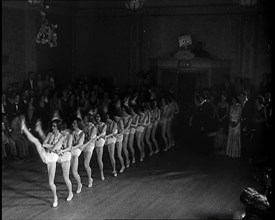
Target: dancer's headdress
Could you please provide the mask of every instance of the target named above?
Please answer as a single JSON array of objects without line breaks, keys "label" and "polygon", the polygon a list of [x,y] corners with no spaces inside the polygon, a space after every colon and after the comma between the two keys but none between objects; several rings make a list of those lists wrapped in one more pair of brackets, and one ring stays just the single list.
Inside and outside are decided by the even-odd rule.
[{"label": "dancer's headdress", "polygon": [[59,114],[59,112],[57,109],[54,113],[51,121],[58,120],[62,121],[60,120],[62,120]]}]

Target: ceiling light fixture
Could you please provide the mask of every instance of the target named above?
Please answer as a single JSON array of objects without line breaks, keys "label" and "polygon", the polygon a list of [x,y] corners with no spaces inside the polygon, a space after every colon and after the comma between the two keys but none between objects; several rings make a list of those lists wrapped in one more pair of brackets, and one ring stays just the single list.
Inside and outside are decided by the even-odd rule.
[{"label": "ceiling light fixture", "polygon": [[40,14],[41,16],[41,25],[38,32],[35,36],[35,42],[38,44],[49,44],[50,48],[58,46],[57,45],[57,35],[56,30],[58,26],[56,25],[58,24],[52,24],[48,22],[46,10],[49,9],[49,5],[45,5],[45,0],[28,0],[29,5],[33,7],[37,7],[41,8]]},{"label": "ceiling light fixture", "polygon": [[125,2],[125,7],[130,10],[135,11],[139,10],[140,9],[144,6],[144,0],[129,0]]},{"label": "ceiling light fixture", "polygon": [[257,2],[257,0],[240,0],[239,3],[241,6],[250,7],[255,6]]}]

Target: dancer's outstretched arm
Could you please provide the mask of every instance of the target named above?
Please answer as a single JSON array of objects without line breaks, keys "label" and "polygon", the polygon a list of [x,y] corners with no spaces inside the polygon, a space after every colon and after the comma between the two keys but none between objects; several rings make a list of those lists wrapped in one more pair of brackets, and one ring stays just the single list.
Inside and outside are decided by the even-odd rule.
[{"label": "dancer's outstretched arm", "polygon": [[68,138],[67,143],[67,147],[63,150],[60,151],[60,153],[63,153],[71,151],[72,145],[72,135],[69,134],[66,138]]},{"label": "dancer's outstretched arm", "polygon": [[89,145],[94,141],[95,141],[96,137],[97,131],[96,127],[93,127],[92,130],[90,138],[88,142],[83,145],[83,149],[84,148]]},{"label": "dancer's outstretched arm", "polygon": [[75,149],[81,147],[79,146],[83,146],[84,141],[85,137],[85,134],[82,132],[80,135],[79,141],[77,145],[71,147]]}]

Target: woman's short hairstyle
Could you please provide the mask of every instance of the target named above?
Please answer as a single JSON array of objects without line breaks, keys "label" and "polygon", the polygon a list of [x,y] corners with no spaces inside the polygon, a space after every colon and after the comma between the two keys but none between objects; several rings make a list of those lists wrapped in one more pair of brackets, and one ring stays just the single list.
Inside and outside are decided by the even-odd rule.
[{"label": "woman's short hairstyle", "polygon": [[77,123],[78,128],[82,130],[82,120],[80,118],[76,117],[75,117],[73,121],[76,121]]},{"label": "woman's short hairstyle", "polygon": [[55,119],[51,121],[51,126],[54,122],[57,126],[57,128],[60,132],[62,128],[62,121],[58,119]]}]

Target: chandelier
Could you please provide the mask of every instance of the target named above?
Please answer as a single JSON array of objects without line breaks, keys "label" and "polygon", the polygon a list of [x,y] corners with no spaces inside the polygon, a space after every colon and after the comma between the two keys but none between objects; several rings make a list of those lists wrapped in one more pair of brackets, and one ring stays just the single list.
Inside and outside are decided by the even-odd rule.
[{"label": "chandelier", "polygon": [[45,11],[41,11],[41,26],[38,33],[37,32],[36,37],[35,39],[37,44],[49,44],[50,48],[58,46],[57,45],[57,35],[56,31],[57,27],[57,24],[50,24],[47,19]]},{"label": "chandelier", "polygon": [[45,5],[45,1],[43,0],[28,0],[28,3],[32,6],[41,8],[40,14],[41,16],[41,25],[38,32],[35,36],[35,42],[39,44],[48,44],[51,48],[57,46],[57,35],[56,31],[57,27],[57,24],[50,24],[47,18],[46,10],[50,8],[49,7],[48,5]]},{"label": "chandelier", "polygon": [[125,7],[130,10],[135,11],[136,11],[142,8],[144,4],[144,1],[142,0],[129,0],[125,2]]},{"label": "chandelier", "polygon": [[29,5],[34,6],[43,7],[44,5],[44,0],[28,0]]}]

